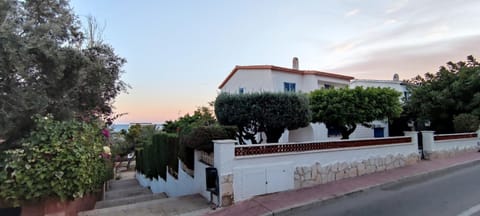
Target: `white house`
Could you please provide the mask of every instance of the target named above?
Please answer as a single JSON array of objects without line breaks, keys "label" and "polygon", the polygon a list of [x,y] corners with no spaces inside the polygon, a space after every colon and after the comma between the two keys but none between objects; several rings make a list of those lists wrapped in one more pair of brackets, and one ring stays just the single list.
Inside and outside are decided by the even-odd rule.
[{"label": "white house", "polygon": [[[269,65],[236,66],[219,86],[220,92],[238,93],[265,92],[310,92],[317,89],[328,88],[357,87],[355,86],[372,87],[390,87],[402,93],[402,95],[407,96],[406,86],[398,79],[398,75],[395,74],[393,80],[362,80],[349,76],[313,70],[300,70],[298,58],[293,58],[292,68],[288,68]],[[295,142],[330,139],[339,139],[339,132],[328,130],[324,124],[310,124],[308,127],[285,132],[278,142]],[[354,133],[350,134],[350,138],[360,138],[381,137],[388,136],[388,121],[384,120],[372,121],[373,128],[370,128],[358,125]]]},{"label": "white house", "polygon": [[399,80],[399,78],[398,74],[394,74],[393,79],[391,80],[380,80],[360,79],[355,79],[351,81],[350,86],[352,88],[354,88],[358,86],[367,87],[374,87],[391,88],[401,93],[402,94],[401,98],[408,98],[408,95],[407,86],[404,82]]},{"label": "white house", "polygon": [[317,89],[324,88],[335,88],[348,86],[354,77],[312,70],[299,70],[298,65],[298,59],[294,58],[293,68],[287,68],[269,65],[236,66],[220,85],[219,88],[222,92],[237,93],[259,92],[263,91],[270,92],[280,92],[284,91],[303,92],[310,92]]}]

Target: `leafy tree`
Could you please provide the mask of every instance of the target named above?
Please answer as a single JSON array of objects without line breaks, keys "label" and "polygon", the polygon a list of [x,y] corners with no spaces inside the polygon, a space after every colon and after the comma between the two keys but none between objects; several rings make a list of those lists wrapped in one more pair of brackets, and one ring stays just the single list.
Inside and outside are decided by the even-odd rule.
[{"label": "leafy tree", "polygon": [[472,114],[467,114],[463,113],[454,117],[453,122],[454,128],[457,133],[469,132],[473,132],[479,129],[480,122],[478,117]]},{"label": "leafy tree", "polygon": [[461,61],[456,63],[448,62],[445,66],[441,66],[438,72],[434,74],[428,73],[423,77],[419,76],[409,81],[411,83],[410,87],[411,95],[406,105],[406,111],[412,119],[427,119],[431,121],[431,128],[439,133],[449,133],[454,132],[454,125],[452,122],[455,116],[464,113],[480,117],[480,65],[476,59],[472,56],[468,56],[466,62]]},{"label": "leafy tree", "polygon": [[264,139],[257,140],[256,136],[258,132],[265,132],[268,143],[277,143],[285,129],[292,130],[307,126],[311,119],[311,113],[308,106],[308,99],[304,94],[281,93],[276,93],[262,92],[264,93],[236,94],[223,93],[217,96],[215,103],[215,114],[220,124],[225,125],[237,126],[238,132],[238,136],[240,144],[245,144],[245,139],[251,140],[252,144],[261,143]]},{"label": "leafy tree", "polygon": [[18,140],[28,134],[34,126],[33,116],[37,114],[42,115],[51,114],[57,120],[68,120],[74,118],[106,117],[112,115],[112,104],[115,97],[128,86],[120,80],[121,68],[126,61],[115,54],[113,48],[107,44],[101,43],[87,43],[83,33],[80,29],[81,25],[77,17],[73,14],[67,1],[63,0],[24,1],[14,0],[0,1],[0,137],[6,140],[6,144],[0,145],[0,149],[18,147]]},{"label": "leafy tree", "polygon": [[163,131],[169,133],[177,133],[181,130],[189,130],[194,127],[204,126],[208,126],[216,124],[217,122],[212,112],[208,107],[203,106],[198,108],[194,111],[193,115],[187,114],[181,117],[177,120],[172,121],[170,120],[166,121],[163,126]]},{"label": "leafy tree", "polygon": [[401,93],[389,88],[367,88],[357,87],[353,89],[344,88],[338,89],[322,89],[316,90],[310,93],[310,105],[312,112],[313,122],[325,123],[328,128],[334,128],[340,130],[343,139],[348,139],[350,134],[354,132],[358,124],[369,126],[370,122],[381,119],[398,117],[402,110],[399,97]]}]

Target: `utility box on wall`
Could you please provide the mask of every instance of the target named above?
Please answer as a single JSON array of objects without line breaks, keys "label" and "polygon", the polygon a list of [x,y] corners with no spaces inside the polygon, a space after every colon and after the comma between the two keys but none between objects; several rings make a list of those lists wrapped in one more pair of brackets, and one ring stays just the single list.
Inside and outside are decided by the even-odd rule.
[{"label": "utility box on wall", "polygon": [[218,176],[218,172],[216,168],[212,167],[207,167],[206,170],[206,190],[216,195],[218,195],[219,189]]}]

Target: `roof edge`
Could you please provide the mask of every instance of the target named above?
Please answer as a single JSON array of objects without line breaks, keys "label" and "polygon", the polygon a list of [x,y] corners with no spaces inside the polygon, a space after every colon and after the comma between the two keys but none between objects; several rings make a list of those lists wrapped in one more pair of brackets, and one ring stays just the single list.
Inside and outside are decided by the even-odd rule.
[{"label": "roof edge", "polygon": [[238,70],[243,69],[247,70],[264,69],[279,71],[283,72],[292,73],[303,75],[315,75],[322,76],[349,81],[353,80],[354,78],[355,77],[332,73],[319,71],[311,70],[298,70],[290,68],[286,68],[272,65],[256,65],[242,66],[236,65],[232,71],[230,73],[219,86],[218,88],[220,89],[224,87],[225,85]]}]

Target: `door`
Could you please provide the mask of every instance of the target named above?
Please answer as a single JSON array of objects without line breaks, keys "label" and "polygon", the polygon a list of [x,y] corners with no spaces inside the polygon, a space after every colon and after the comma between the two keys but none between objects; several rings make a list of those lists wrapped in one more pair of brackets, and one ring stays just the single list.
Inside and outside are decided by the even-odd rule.
[{"label": "door", "polygon": [[374,128],[374,137],[384,137],[384,128]]},{"label": "door", "polygon": [[272,193],[286,190],[293,189],[294,187],[294,181],[293,174],[290,170],[289,166],[283,165],[274,165],[276,166],[267,167],[266,170],[266,193]]},{"label": "door", "polygon": [[288,190],[294,188],[294,181],[292,164],[286,163],[280,164],[270,164],[259,167],[245,167],[234,169],[234,181],[233,183],[235,200],[238,201],[250,198],[254,196],[264,194]]}]

